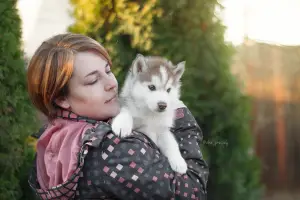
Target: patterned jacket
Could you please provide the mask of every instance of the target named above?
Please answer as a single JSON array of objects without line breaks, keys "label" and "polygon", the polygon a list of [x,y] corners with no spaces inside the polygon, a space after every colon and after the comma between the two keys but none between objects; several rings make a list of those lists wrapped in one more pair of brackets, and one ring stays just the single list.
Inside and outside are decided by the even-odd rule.
[{"label": "patterned jacket", "polygon": [[69,199],[82,200],[117,199],[136,200],[191,199],[206,200],[206,189],[209,171],[206,163],[203,158],[200,148],[200,144],[203,136],[200,128],[191,113],[187,108],[179,108],[177,111],[177,117],[174,128],[172,130],[179,144],[180,150],[184,158],[188,164],[188,171],[184,176],[174,172],[170,167],[168,160],[159,150],[157,146],[144,134],[135,132],[132,136],[122,139],[114,135],[112,132],[110,124],[100,121],[96,127],[87,130],[83,139],[81,150],[78,156],[78,166],[73,175],[65,182],[46,191],[40,188],[36,176],[36,163],[34,160],[34,165],[29,177],[29,184],[39,199]]}]

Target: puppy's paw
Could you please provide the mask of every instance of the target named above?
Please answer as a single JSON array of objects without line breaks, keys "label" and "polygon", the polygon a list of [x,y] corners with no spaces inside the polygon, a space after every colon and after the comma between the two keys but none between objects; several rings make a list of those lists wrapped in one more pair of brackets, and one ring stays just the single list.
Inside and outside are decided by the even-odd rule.
[{"label": "puppy's paw", "polygon": [[169,160],[170,165],[173,170],[173,171],[177,172],[181,174],[185,174],[187,171],[188,167],[186,162],[181,155],[176,157],[174,156],[172,156]]},{"label": "puppy's paw", "polygon": [[132,131],[133,122],[132,118],[129,114],[125,113],[121,113],[115,117],[112,122],[112,129],[114,133],[120,137],[125,137],[131,135]]}]

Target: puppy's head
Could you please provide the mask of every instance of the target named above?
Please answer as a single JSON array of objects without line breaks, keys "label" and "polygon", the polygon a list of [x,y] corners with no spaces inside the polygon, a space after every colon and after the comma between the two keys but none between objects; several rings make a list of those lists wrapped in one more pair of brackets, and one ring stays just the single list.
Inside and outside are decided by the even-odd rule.
[{"label": "puppy's head", "polygon": [[173,108],[173,101],[178,99],[180,95],[180,85],[181,87],[180,79],[184,73],[185,67],[185,61],[181,62],[176,65],[174,65],[169,61],[161,57],[145,57],[139,53],[132,64],[131,69],[131,75],[134,81],[133,87],[131,93],[132,97],[140,104],[144,104],[143,106],[154,112],[163,113]]}]

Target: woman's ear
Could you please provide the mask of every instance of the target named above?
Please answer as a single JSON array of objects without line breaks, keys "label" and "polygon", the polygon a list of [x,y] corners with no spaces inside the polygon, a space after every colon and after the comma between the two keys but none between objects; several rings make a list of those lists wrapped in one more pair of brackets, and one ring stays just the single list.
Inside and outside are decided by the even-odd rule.
[{"label": "woman's ear", "polygon": [[56,105],[64,109],[69,109],[70,107],[70,105],[66,97],[62,96],[64,97],[60,97],[58,98],[54,101]]}]

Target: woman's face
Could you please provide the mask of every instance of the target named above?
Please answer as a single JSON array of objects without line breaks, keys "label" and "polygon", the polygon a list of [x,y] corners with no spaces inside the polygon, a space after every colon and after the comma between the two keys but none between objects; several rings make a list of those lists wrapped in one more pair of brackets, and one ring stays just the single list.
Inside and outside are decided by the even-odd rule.
[{"label": "woman's face", "polygon": [[81,52],[76,55],[74,65],[74,69],[72,77],[69,82],[69,92],[68,96],[58,103],[62,107],[70,110],[78,115],[84,116],[95,119],[100,120],[104,120],[115,116],[119,113],[120,109],[117,93],[118,89],[118,84],[116,79],[114,75],[111,71],[108,62],[98,55],[90,52]]}]

